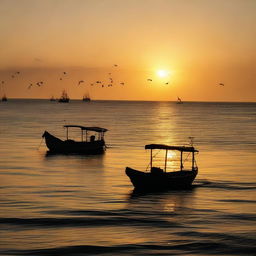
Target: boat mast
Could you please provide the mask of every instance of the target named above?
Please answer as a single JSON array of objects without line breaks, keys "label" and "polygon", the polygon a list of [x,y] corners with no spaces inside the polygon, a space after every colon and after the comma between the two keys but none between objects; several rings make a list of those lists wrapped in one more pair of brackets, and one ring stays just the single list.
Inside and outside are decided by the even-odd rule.
[{"label": "boat mast", "polygon": [[165,161],[165,168],[164,169],[166,173],[167,163],[167,158],[168,150],[166,148]]}]

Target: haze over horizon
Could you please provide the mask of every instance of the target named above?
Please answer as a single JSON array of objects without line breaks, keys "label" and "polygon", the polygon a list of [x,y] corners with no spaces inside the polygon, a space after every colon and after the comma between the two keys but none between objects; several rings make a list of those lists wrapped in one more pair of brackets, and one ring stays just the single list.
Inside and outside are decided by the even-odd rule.
[{"label": "haze over horizon", "polygon": [[[0,44],[2,50],[0,54],[0,97],[4,93],[11,98],[42,98],[59,97],[63,89],[67,90],[70,98],[81,98],[88,91],[93,99],[120,100],[176,100],[178,96],[186,101],[256,101],[256,0],[228,0],[224,1],[196,0],[142,0],[138,1],[94,0],[0,0]],[[35,86],[40,81],[45,83],[41,86]],[[162,76],[159,70],[166,72]],[[85,81],[78,86],[80,80]],[[34,85],[28,90],[30,84]]]}]

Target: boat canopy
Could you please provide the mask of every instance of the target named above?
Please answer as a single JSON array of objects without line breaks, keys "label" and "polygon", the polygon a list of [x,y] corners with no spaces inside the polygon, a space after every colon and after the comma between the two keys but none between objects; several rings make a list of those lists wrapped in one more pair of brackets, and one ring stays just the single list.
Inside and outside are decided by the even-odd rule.
[{"label": "boat canopy", "polygon": [[80,128],[81,130],[92,131],[97,132],[101,133],[99,132],[104,132],[108,131],[107,129],[98,127],[86,127],[78,125],[64,125],[65,128]]},{"label": "boat canopy", "polygon": [[175,150],[183,152],[200,152],[193,147],[185,146],[173,146],[161,144],[147,144],[149,145],[145,145],[145,149],[158,149],[171,150]]}]

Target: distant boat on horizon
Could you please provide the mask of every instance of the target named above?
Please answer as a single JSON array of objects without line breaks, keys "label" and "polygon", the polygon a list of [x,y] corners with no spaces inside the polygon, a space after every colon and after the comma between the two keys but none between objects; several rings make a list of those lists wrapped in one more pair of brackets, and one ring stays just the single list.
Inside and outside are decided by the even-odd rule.
[{"label": "distant boat on horizon", "polygon": [[175,103],[179,104],[183,104],[182,100],[178,97],[177,98],[177,102]]},{"label": "distant boat on horizon", "polygon": [[7,101],[7,98],[5,94],[4,94],[2,98],[2,101],[5,102]]},{"label": "distant boat on horizon", "polygon": [[50,101],[56,101],[56,97],[55,99],[53,95],[50,99]]},{"label": "distant boat on horizon", "polygon": [[61,97],[59,98],[58,102],[63,103],[68,103],[69,101],[70,100],[68,95],[66,91],[64,90],[63,89]]},{"label": "distant boat on horizon", "polygon": [[86,102],[90,102],[91,100],[90,95],[89,97],[89,93],[86,94],[85,93],[82,100]]}]

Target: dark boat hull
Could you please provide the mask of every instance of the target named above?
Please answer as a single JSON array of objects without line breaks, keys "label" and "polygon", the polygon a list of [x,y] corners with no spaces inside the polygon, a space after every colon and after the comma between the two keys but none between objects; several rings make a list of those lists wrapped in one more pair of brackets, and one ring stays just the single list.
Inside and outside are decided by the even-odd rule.
[{"label": "dark boat hull", "polygon": [[71,153],[82,154],[99,154],[104,153],[105,149],[105,144],[104,140],[100,140],[89,142],[78,142],[71,140],[66,140],[64,141],[50,134],[49,132],[45,131],[42,136],[43,138],[44,136],[46,145],[51,153],[60,153],[67,154]]},{"label": "dark boat hull", "polygon": [[69,99],[59,99],[58,102],[63,103],[69,103]]},{"label": "dark boat hull", "polygon": [[148,172],[148,173],[135,170],[131,168],[127,167],[126,168],[126,174],[130,179],[135,189],[139,191],[154,191],[178,189],[190,189],[194,180],[197,175],[198,171],[197,169],[190,171],[167,172],[154,173]]}]

